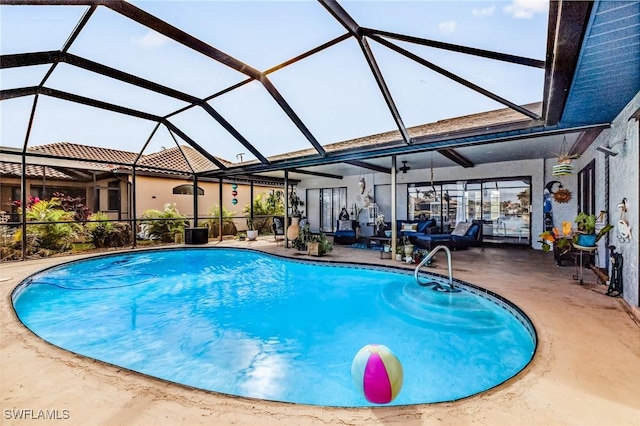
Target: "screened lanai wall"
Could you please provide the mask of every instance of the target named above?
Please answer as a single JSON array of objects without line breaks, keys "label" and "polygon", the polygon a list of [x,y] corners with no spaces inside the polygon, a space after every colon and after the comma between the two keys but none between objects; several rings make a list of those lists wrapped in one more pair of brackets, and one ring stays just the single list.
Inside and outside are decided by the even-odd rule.
[{"label": "screened lanai wall", "polygon": [[[509,1],[485,9],[472,2],[461,5],[447,2],[263,2],[248,7],[242,2],[195,2],[186,7],[181,2],[19,1],[2,0],[2,56],[1,67],[2,146],[22,150],[57,142],[125,149],[144,155],[185,144],[200,152],[212,165],[194,169],[194,179],[229,179],[243,175],[302,180],[330,175],[344,177],[389,168],[390,159],[411,162],[415,170],[428,169],[430,154],[435,153],[437,167],[456,167],[459,171],[494,163],[557,158],[567,134],[571,154],[582,154],[638,91],[638,46],[629,42],[637,32],[639,2],[532,2],[529,6]],[[424,124],[445,123],[455,117],[505,108],[517,120],[436,132]],[[507,142],[489,155],[484,145]],[[606,40],[608,49],[600,49],[598,40]],[[542,100],[540,110],[528,106]]]}]

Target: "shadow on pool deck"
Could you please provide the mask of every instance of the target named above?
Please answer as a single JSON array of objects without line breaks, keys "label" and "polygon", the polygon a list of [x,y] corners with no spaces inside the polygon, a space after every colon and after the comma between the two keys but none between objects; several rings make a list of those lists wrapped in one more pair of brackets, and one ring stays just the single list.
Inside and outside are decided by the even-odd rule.
[{"label": "shadow on pool deck", "polygon": [[[420,406],[350,409],[304,406],[225,396],[164,382],[66,352],[43,341],[24,328],[15,317],[10,300],[11,291],[22,278],[42,268],[73,259],[79,256],[2,264],[0,285],[4,295],[0,329],[2,417],[4,424],[25,424],[16,417],[30,409],[34,419],[42,409],[61,416],[68,414],[69,424],[142,425],[259,424],[263,425],[372,424],[422,425],[427,424],[585,424],[640,425],[640,325],[638,309],[628,306],[622,299],[605,296],[606,287],[595,283],[595,276],[587,270],[583,286],[572,279],[574,267],[556,267],[551,254],[529,249],[492,247],[483,249],[476,248],[452,253],[454,277],[479,285],[500,294],[519,306],[530,316],[538,334],[539,345],[532,363],[515,378],[487,392],[456,402]],[[296,254],[295,250],[278,246],[272,237],[262,237],[257,241],[228,241],[208,243],[207,247],[236,247],[251,248],[281,255],[325,261],[358,262],[407,268],[416,266],[380,258],[379,253],[336,245],[330,255],[319,258]],[[440,252],[431,271],[446,275],[446,257]]]}]

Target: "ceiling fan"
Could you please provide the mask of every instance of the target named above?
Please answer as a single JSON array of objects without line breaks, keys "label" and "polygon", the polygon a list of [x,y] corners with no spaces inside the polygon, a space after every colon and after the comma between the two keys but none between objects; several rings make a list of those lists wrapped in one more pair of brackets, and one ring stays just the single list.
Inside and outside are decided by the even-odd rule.
[{"label": "ceiling fan", "polygon": [[401,171],[403,172],[401,173],[406,173],[409,169],[410,171],[410,167],[406,165],[407,161],[403,161],[402,160],[403,166],[398,169]]}]

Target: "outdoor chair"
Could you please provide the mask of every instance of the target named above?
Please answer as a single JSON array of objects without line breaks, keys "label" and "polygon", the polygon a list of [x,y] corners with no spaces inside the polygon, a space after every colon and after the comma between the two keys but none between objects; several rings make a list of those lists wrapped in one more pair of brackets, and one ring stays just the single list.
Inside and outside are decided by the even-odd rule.
[{"label": "outdoor chair", "polygon": [[359,230],[359,225],[358,221],[352,220],[337,220],[336,226],[336,230],[334,234],[334,243],[341,244],[352,244],[356,242],[359,236],[358,234]]},{"label": "outdoor chair", "polygon": [[284,239],[285,234],[286,232],[286,228],[284,225],[284,217],[280,216],[274,216],[273,218],[272,231],[273,229],[274,238],[277,242],[280,239]]}]

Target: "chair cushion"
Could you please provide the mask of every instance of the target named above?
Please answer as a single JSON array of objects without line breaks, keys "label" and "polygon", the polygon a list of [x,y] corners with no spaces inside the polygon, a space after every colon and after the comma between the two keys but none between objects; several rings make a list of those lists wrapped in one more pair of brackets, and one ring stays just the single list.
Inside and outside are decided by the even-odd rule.
[{"label": "chair cushion", "polygon": [[470,228],[472,224],[473,223],[467,222],[459,222],[451,233],[451,235],[458,236],[465,236],[467,232]]},{"label": "chair cushion", "polygon": [[279,218],[274,217],[273,220],[274,225],[276,233],[280,233],[284,232],[283,223]]},{"label": "chair cushion", "polygon": [[428,228],[435,226],[436,224],[435,220],[431,219],[426,220],[418,222],[417,227],[417,232],[422,233],[426,233]]},{"label": "chair cushion", "polygon": [[415,237],[419,240],[426,241],[438,241],[451,240],[453,235],[449,234],[428,234],[426,235],[418,235]]},{"label": "chair cushion", "polygon": [[338,231],[351,231],[353,230],[352,221],[350,220],[339,220],[338,223]]},{"label": "chair cushion", "polygon": [[413,231],[413,232],[417,231],[418,224],[416,223],[405,223],[403,222],[402,224],[401,231]]}]

